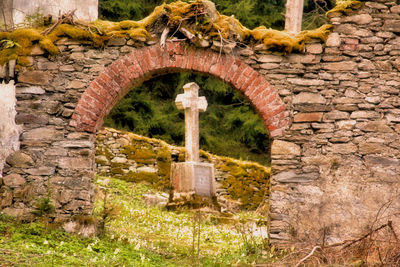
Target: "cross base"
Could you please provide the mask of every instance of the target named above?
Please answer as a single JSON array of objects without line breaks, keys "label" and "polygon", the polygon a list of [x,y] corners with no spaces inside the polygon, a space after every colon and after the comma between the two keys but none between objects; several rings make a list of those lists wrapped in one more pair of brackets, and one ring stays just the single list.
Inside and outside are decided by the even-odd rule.
[{"label": "cross base", "polygon": [[216,188],[214,176],[214,165],[209,163],[189,162],[183,162],[179,163],[173,163],[171,167],[171,184],[173,193],[188,193],[192,192],[198,196],[209,197],[214,197],[216,194]]}]

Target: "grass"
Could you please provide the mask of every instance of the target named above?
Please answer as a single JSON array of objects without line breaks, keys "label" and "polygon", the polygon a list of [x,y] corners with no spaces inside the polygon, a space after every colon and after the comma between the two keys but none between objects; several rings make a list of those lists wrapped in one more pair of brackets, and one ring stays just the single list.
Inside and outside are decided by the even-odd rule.
[{"label": "grass", "polygon": [[[258,262],[269,262],[280,257],[283,253],[268,247],[266,238],[252,230],[253,225],[244,222],[256,222],[263,219],[250,212],[239,214],[227,223],[222,223],[212,215],[202,213],[200,223],[194,221],[198,217],[198,213],[187,211],[179,211],[173,212],[157,206],[147,206],[144,202],[142,197],[144,193],[156,193],[148,184],[135,184],[113,178],[97,177],[96,186],[98,187],[94,212],[95,219],[100,221],[105,206],[109,214],[105,223],[105,234],[101,237],[85,238],[66,233],[52,225],[42,222],[22,223],[4,215],[0,215],[0,266],[194,266],[198,260],[201,266],[250,266]],[[197,238],[198,231],[194,234],[193,225],[200,228],[199,257],[193,255],[193,237]]]}]

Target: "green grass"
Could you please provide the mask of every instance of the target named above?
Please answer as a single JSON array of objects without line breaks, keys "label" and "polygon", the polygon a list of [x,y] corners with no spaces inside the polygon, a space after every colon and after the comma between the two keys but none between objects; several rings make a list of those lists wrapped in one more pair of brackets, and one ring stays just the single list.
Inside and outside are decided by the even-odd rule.
[{"label": "green grass", "polygon": [[[85,238],[65,233],[58,228],[41,222],[27,223],[18,222],[3,215],[0,216],[0,266],[193,266],[197,259],[193,255],[193,225],[199,226],[195,219],[198,218],[198,213],[186,211],[174,212],[166,210],[160,207],[146,206],[142,199],[144,193],[155,192],[152,188],[145,184],[135,184],[112,178],[98,177],[96,184],[99,188],[94,211],[95,217],[98,221],[104,212],[104,196],[107,191],[107,197],[106,206],[110,214],[105,224],[105,233],[102,237],[90,238]],[[251,232],[243,221],[255,221],[262,219],[250,212],[236,215],[232,223],[226,224],[219,223],[212,215],[201,214],[200,227],[200,244],[199,259],[201,266],[249,266],[257,262],[270,262],[283,254],[267,246],[267,240]],[[194,247],[197,249],[197,239]]]}]

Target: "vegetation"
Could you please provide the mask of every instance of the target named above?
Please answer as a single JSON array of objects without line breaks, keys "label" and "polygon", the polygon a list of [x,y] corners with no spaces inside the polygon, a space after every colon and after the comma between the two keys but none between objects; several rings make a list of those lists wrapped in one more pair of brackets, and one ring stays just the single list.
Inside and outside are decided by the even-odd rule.
[{"label": "vegetation", "polygon": [[[98,177],[94,219],[98,221],[105,220],[103,237],[83,238],[68,234],[52,226],[40,222],[32,223],[18,223],[3,215],[0,216],[0,262],[5,265],[34,266],[190,266],[199,260],[202,266],[227,266],[251,264],[258,262],[270,262],[279,258],[288,251],[278,251],[274,248],[269,247],[264,231],[255,231],[253,227],[259,224],[260,230],[265,228],[263,219],[253,213],[249,212],[239,214],[235,217],[226,218],[226,223],[221,223],[221,219],[217,215],[187,211],[171,212],[157,206],[148,206],[143,200],[143,194],[160,194],[144,183],[134,184],[116,179],[104,177]],[[197,260],[197,240],[199,235],[199,256]],[[193,244],[194,235],[196,240],[195,248]],[[104,209],[108,215],[104,217]]]}]

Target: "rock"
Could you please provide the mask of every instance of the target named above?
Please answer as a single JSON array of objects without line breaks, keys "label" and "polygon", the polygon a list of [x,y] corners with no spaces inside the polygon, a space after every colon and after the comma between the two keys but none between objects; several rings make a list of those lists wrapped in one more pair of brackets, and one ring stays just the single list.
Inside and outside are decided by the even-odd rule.
[{"label": "rock", "polygon": [[344,120],[348,119],[349,117],[349,113],[335,110],[336,111],[333,111],[329,112],[324,115],[324,119],[322,120],[327,121]]},{"label": "rock", "polygon": [[58,140],[62,139],[64,135],[63,132],[62,132],[50,127],[44,127],[42,128],[36,128],[22,134],[22,139],[25,140],[41,140],[45,141],[47,140],[51,141]]},{"label": "rock", "polygon": [[377,154],[384,153],[387,151],[387,147],[380,143],[360,143],[359,146],[359,152],[362,154]]},{"label": "rock", "polygon": [[294,122],[318,122],[322,121],[323,113],[321,112],[316,112],[312,113],[298,113],[294,115]]},{"label": "rock", "polygon": [[83,88],[87,86],[87,84],[81,81],[77,80],[72,80],[74,81],[71,81],[67,87],[67,88],[78,89]]},{"label": "rock", "polygon": [[391,12],[394,13],[400,13],[400,5],[395,5],[397,6],[392,6],[390,9]]},{"label": "rock", "polygon": [[274,140],[271,147],[271,154],[275,155],[291,155],[300,156],[301,154],[301,147],[296,144],[289,142],[278,140]]},{"label": "rock", "polygon": [[326,70],[337,71],[348,71],[355,70],[357,67],[357,63],[352,61],[343,61],[341,62],[337,62],[327,63],[323,64],[322,68]]},{"label": "rock", "polygon": [[342,154],[349,154],[356,153],[358,149],[357,150],[357,146],[352,143],[344,143],[342,144],[333,144],[329,147],[327,147],[327,150],[335,153]]},{"label": "rock", "polygon": [[319,173],[318,173],[298,174],[293,171],[289,171],[285,172],[282,172],[273,176],[272,179],[279,182],[284,183],[302,183],[311,182],[319,178]]},{"label": "rock", "polygon": [[307,53],[316,54],[321,54],[323,51],[322,45],[319,43],[314,43],[306,45],[306,51]]},{"label": "rock", "polygon": [[152,173],[157,173],[158,171],[157,169],[150,167],[146,166],[141,167],[137,168],[137,172],[141,172]]},{"label": "rock", "polygon": [[89,159],[91,158],[79,157],[63,157],[58,160],[58,167],[64,169],[74,169],[72,170],[79,169],[86,169],[90,170],[92,167],[92,160]]},{"label": "rock", "polygon": [[30,156],[20,151],[16,151],[7,157],[6,162],[13,167],[22,168],[30,166],[32,166],[34,162]]},{"label": "rock", "polygon": [[387,166],[393,166],[397,167],[400,166],[400,162],[399,159],[390,158],[386,157],[374,156],[368,155],[364,157],[366,164],[370,166],[378,165]]},{"label": "rock", "polygon": [[340,130],[349,130],[353,129],[356,124],[356,121],[354,120],[342,120],[344,121],[340,121],[336,122],[337,126]]},{"label": "rock", "polygon": [[388,9],[388,7],[386,5],[375,2],[373,2],[369,1],[371,2],[366,2],[365,5],[370,8],[375,9]]},{"label": "rock", "polygon": [[3,181],[5,185],[10,187],[13,188],[21,186],[27,183],[26,182],[26,181],[21,175],[14,173],[12,174],[10,174],[4,177],[3,176]]},{"label": "rock", "polygon": [[35,94],[40,95],[45,94],[45,90],[38,86],[31,86],[29,87],[17,87],[16,89],[17,94]]},{"label": "rock", "polygon": [[256,59],[256,60],[261,63],[279,63],[283,61],[283,57],[282,56],[272,55],[263,55]]},{"label": "rock", "polygon": [[107,43],[108,46],[122,46],[126,44],[126,39],[122,37],[114,37],[110,39]]},{"label": "rock", "polygon": [[393,132],[392,128],[387,125],[389,124],[385,121],[381,120],[382,121],[371,121],[359,123],[355,126],[359,129],[366,132],[372,132],[389,133]]},{"label": "rock", "polygon": [[156,206],[163,207],[167,205],[168,200],[169,196],[161,195],[157,193],[155,194],[143,194],[143,199],[147,206]]},{"label": "rock", "polygon": [[[294,96],[292,104],[293,102],[294,106],[296,104],[324,104],[326,103],[326,99],[322,96],[318,94],[303,92],[302,92],[299,94]],[[291,82],[290,78],[289,80],[288,78],[289,82]]]},{"label": "rock", "polygon": [[384,24],[382,28],[384,31],[388,31],[398,33],[400,33],[400,20],[385,20]]},{"label": "rock", "polygon": [[264,64],[260,64],[260,68],[268,70],[270,69],[274,69],[279,68],[280,65],[276,63],[262,63]]},{"label": "rock", "polygon": [[41,166],[41,167],[33,169],[26,169],[25,172],[31,175],[44,176],[53,175],[55,172],[55,167]]},{"label": "rock", "polygon": [[71,65],[64,65],[60,66],[59,70],[63,72],[71,72],[75,71],[75,68]]},{"label": "rock", "polygon": [[25,71],[21,73],[20,73],[18,77],[18,82],[23,83],[31,84],[36,85],[47,85],[51,79],[53,77],[48,72],[40,71]]},{"label": "rock", "polygon": [[[82,236],[86,238],[96,236],[97,230],[96,224],[94,223],[80,223],[76,221],[69,221],[65,223],[64,222],[63,229],[68,233],[74,233]],[[92,220],[88,218],[87,222]]]},{"label": "rock", "polygon": [[2,210],[2,212],[3,214],[15,217],[19,219],[31,217],[31,210],[27,209],[19,208],[11,208],[9,207]]},{"label": "rock", "polygon": [[371,23],[372,21],[373,20],[371,15],[369,14],[358,14],[360,15],[346,16],[341,19],[341,21],[347,23],[345,22],[350,22],[355,23],[360,25],[367,24]]},{"label": "rock", "polygon": [[67,141],[62,141],[54,142],[53,145],[55,146],[59,146],[65,148],[94,148],[94,142],[87,140],[65,140]]},{"label": "rock", "polygon": [[13,195],[11,191],[6,190],[1,196],[0,199],[0,209],[2,209],[11,205],[13,200]]},{"label": "rock", "polygon": [[123,164],[127,162],[128,160],[126,158],[120,157],[114,157],[111,161],[112,163],[116,163]]},{"label": "rock", "polygon": [[339,47],[341,43],[341,40],[339,34],[336,32],[331,33],[328,37],[328,38],[326,42],[326,46],[331,47]]},{"label": "rock", "polygon": [[380,114],[374,111],[353,111],[350,117],[352,119],[378,119]]},{"label": "rock", "polygon": [[34,124],[45,125],[49,123],[49,119],[45,116],[32,114],[30,113],[18,113],[15,120],[17,124]]},{"label": "rock", "polygon": [[85,57],[83,53],[81,52],[74,52],[70,54],[69,58],[70,60],[79,61],[83,61],[81,60],[85,59]]}]

